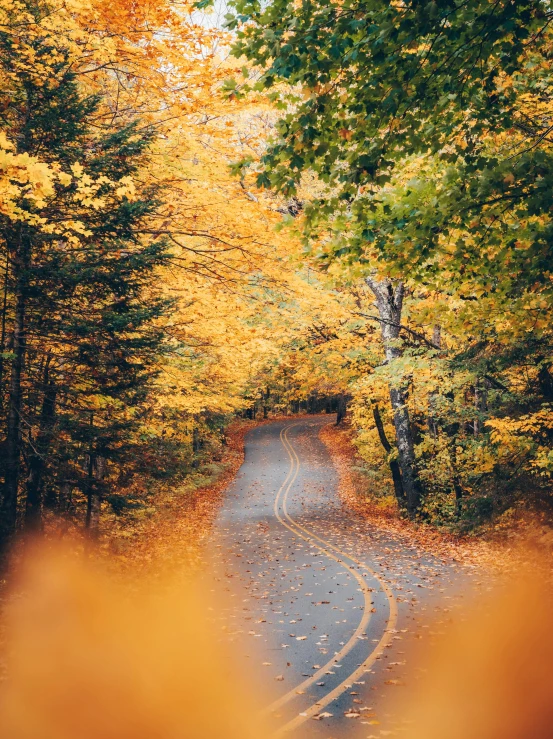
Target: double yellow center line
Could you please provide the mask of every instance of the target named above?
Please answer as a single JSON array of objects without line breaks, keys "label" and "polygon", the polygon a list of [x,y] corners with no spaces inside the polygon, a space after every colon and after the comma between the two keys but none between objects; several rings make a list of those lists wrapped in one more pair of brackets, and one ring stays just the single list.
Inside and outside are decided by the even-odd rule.
[{"label": "double yellow center line", "polygon": [[310,677],[270,705],[267,710],[273,712],[311,686],[344,658],[355,646],[359,638],[365,633],[371,617],[371,592],[358,570],[362,569],[371,574],[379,583],[389,602],[389,616],[387,624],[378,643],[361,665],[342,682],[326,695],[279,729],[277,735],[293,730],[322,711],[328,705],[349,689],[356,680],[368,671],[390,642],[397,623],[397,603],[390,588],[380,575],[363,562],[344,552],[302,525],[290,516],[287,509],[288,495],[300,471],[301,463],[297,454],[288,437],[288,432],[302,422],[298,422],[290,425],[280,431],[280,439],[290,458],[290,469],[275,498],[274,507],[275,516],[281,524],[295,535],[317,547],[327,557],[335,561],[352,574],[359,584],[364,598],[364,606],[362,619],[351,637],[329,662],[319,669]]}]

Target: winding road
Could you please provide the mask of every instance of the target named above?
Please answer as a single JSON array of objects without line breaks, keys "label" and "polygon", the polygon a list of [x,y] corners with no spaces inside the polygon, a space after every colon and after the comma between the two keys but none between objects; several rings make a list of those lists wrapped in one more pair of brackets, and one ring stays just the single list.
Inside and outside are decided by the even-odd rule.
[{"label": "winding road", "polygon": [[409,642],[420,638],[430,640],[440,624],[447,623],[454,602],[461,597],[468,581],[466,573],[454,563],[425,554],[365,521],[342,505],[338,495],[338,477],[326,447],[319,438],[320,427],[333,421],[331,416],[309,416],[262,425],[247,434],[245,461],[229,489],[215,527],[211,561],[216,582],[214,589],[225,594],[216,619],[245,662],[237,667],[263,688],[269,704],[265,710],[277,736],[346,737],[366,724],[366,736],[391,736],[401,730],[401,719],[392,714],[390,696],[403,686]]}]

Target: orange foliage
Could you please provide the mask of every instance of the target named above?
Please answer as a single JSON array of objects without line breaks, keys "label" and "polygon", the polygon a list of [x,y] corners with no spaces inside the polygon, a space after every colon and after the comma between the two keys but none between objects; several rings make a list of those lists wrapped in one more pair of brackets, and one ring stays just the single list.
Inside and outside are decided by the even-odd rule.
[{"label": "orange foliage", "polygon": [[204,738],[255,739],[263,731],[255,718],[255,703],[234,673],[231,657],[216,640],[205,618],[206,604],[192,585],[177,581],[155,589],[142,588],[131,594],[98,571],[74,558],[69,552],[36,552],[29,560],[16,586],[22,596],[14,598],[7,617],[9,682],[4,683],[0,695],[0,734],[6,739],[152,739],[178,739],[184,735]]},{"label": "orange foliage", "polygon": [[553,682],[551,678],[551,665],[553,658],[553,638],[550,626],[550,595],[543,590],[543,580],[523,569],[514,582],[509,581],[502,591],[494,590],[491,596],[472,606],[464,620],[446,632],[428,656],[419,661],[424,670],[424,676],[418,679],[409,695],[409,700],[394,707],[400,716],[413,721],[406,733],[409,739],[465,739],[472,736],[476,739],[545,739],[550,736],[553,719]]}]

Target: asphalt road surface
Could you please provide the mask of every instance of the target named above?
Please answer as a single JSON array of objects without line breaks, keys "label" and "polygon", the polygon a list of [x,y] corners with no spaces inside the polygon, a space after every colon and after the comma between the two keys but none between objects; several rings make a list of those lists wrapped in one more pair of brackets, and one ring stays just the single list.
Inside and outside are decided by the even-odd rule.
[{"label": "asphalt road surface", "polygon": [[409,642],[418,639],[431,640],[437,627],[448,622],[453,604],[467,591],[467,573],[453,562],[423,554],[399,538],[383,532],[344,507],[338,498],[338,477],[327,449],[318,436],[321,426],[333,422],[333,416],[310,416],[262,425],[247,434],[245,462],[228,490],[215,530],[211,559],[216,589],[225,596],[215,618],[243,661],[237,668],[261,686],[268,702],[266,711],[277,735],[295,737],[392,736],[401,730],[401,717],[394,715],[390,698],[405,689],[404,677],[412,665],[406,665]]}]

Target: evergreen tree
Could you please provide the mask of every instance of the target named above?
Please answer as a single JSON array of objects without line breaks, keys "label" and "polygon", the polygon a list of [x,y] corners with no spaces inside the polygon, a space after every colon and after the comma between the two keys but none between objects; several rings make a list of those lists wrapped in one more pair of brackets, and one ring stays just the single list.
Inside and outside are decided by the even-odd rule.
[{"label": "evergreen tree", "polygon": [[[0,239],[8,267],[2,320],[5,325],[2,384],[4,440],[3,482],[0,515],[0,545],[4,550],[16,531],[19,511],[25,505],[27,525],[39,528],[44,497],[60,501],[74,486],[87,496],[87,525],[95,527],[108,459],[122,459],[122,441],[139,421],[164,335],[155,323],[169,305],[155,290],[155,270],[169,258],[165,241],[145,233],[145,225],[159,207],[159,192],[136,183],[156,131],[133,120],[114,123],[104,115],[101,97],[87,93],[73,71],[70,53],[49,34],[21,37],[5,28],[0,34],[0,55],[4,79],[9,80],[11,104],[2,113],[2,125],[15,156],[26,155],[30,161],[46,165],[56,176],[51,193],[40,200],[20,194],[17,215],[0,215]],[[49,8],[29,3],[28,11],[38,20]],[[29,50],[33,53],[34,66],[28,66]]]}]

